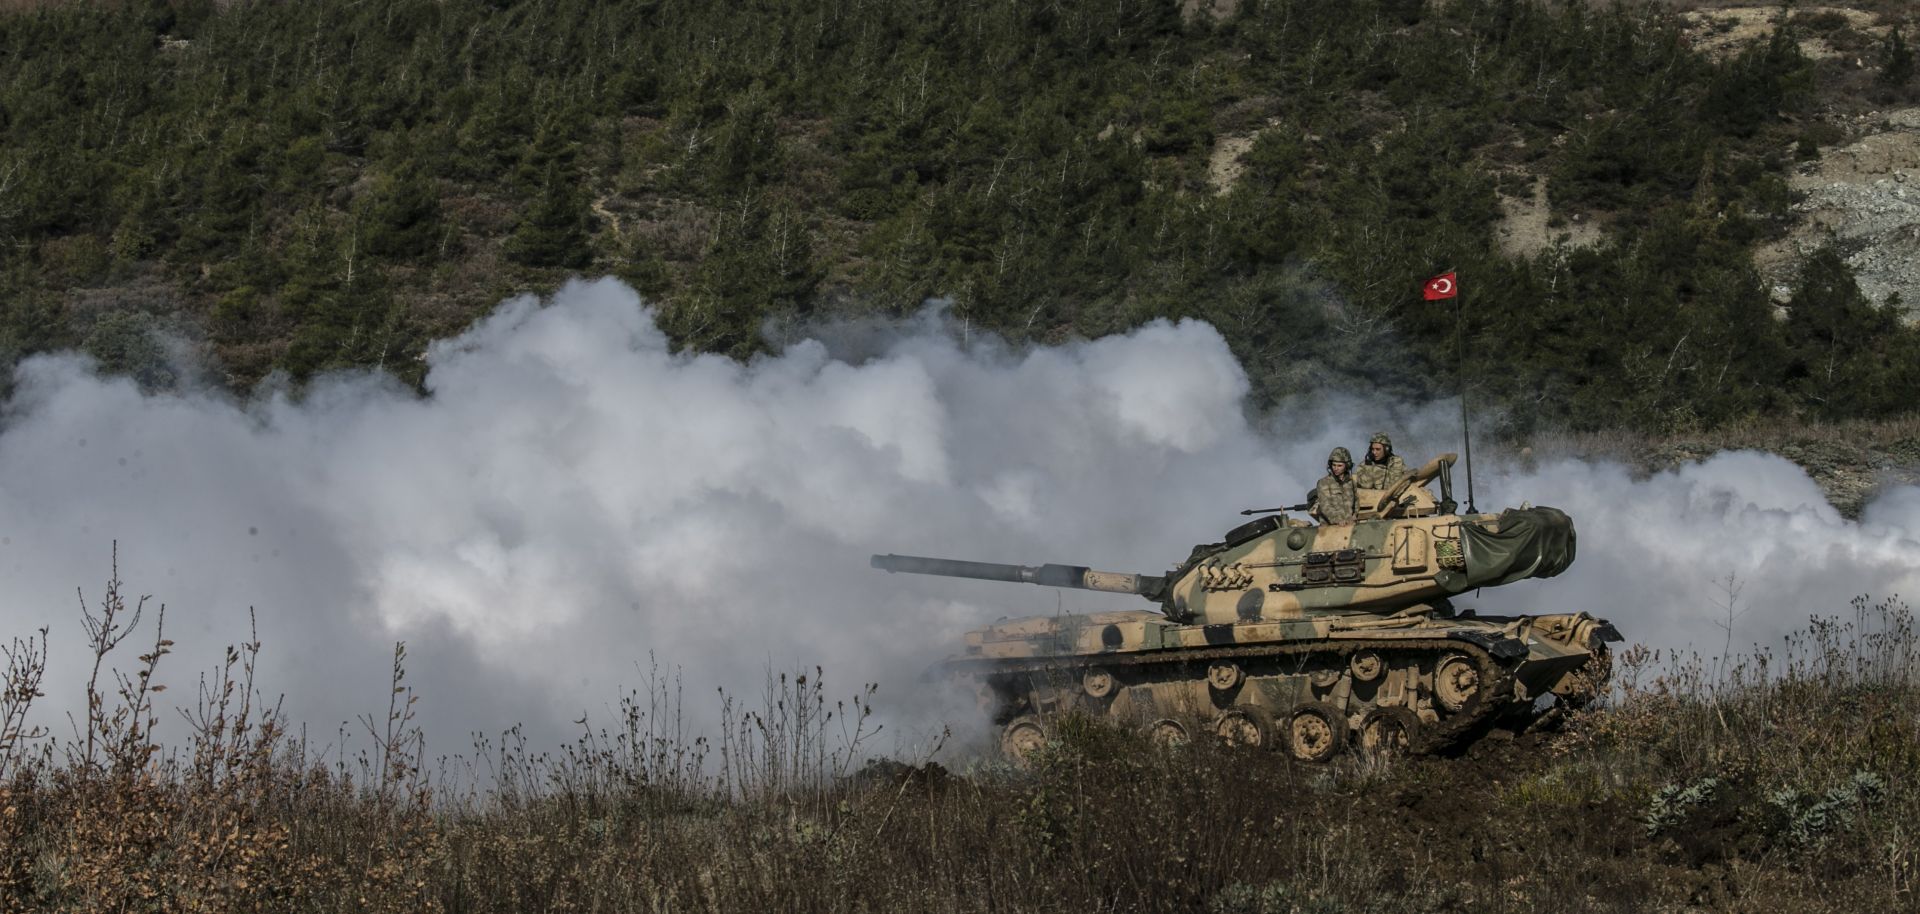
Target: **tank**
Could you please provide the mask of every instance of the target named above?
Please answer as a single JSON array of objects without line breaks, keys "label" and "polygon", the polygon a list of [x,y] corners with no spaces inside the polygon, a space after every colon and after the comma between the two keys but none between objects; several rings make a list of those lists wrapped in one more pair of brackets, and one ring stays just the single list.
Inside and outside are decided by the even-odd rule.
[{"label": "tank", "polygon": [[1579,705],[1604,690],[1610,666],[1607,643],[1621,639],[1612,624],[1583,612],[1488,617],[1455,608],[1451,598],[1471,590],[1558,575],[1575,559],[1572,519],[1554,508],[1525,506],[1496,513],[1458,513],[1451,494],[1451,453],[1404,476],[1387,489],[1359,489],[1359,517],[1349,524],[1320,524],[1288,514],[1307,506],[1247,511],[1266,515],[1230,530],[1218,542],[1196,545],[1186,560],[1162,575],[1109,572],[1073,565],[1022,566],[902,555],[874,555],[871,565],[884,571],[959,577],[1134,595],[1159,604],[1157,609],[1007,618],[966,635],[964,651],[935,668],[975,688],[999,728],[1001,750],[1019,760],[1046,744],[1060,715],[1080,711],[1140,730],[1159,743],[1205,739],[1281,751],[1303,762],[1324,762],[1346,751],[1431,753],[1462,746],[1498,726],[1519,726],[1553,705]]}]

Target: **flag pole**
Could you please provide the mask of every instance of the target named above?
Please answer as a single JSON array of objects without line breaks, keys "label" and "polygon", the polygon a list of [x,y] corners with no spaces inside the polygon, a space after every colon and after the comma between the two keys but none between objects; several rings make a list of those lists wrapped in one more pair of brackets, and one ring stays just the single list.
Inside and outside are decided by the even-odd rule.
[{"label": "flag pole", "polygon": [[1460,389],[1460,394],[1467,491],[1467,514],[1477,514],[1474,499],[1470,426],[1468,403],[1468,385],[1466,374],[1465,322],[1463,296],[1456,294],[1456,333],[1458,357],[1457,372]]}]

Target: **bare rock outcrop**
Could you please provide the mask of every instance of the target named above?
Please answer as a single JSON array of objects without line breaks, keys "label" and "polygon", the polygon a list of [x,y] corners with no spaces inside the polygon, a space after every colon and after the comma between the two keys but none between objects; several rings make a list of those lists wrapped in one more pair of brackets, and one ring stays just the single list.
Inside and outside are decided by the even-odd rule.
[{"label": "bare rock outcrop", "polygon": [[1834,244],[1852,267],[1863,293],[1874,303],[1884,303],[1894,295],[1909,317],[1920,312],[1920,107],[1881,114],[1870,125],[1875,131],[1848,145],[1823,151],[1821,158],[1802,167],[1789,181],[1798,198],[1793,208],[1800,220],[1788,237],[1763,247],[1757,254],[1756,261],[1774,287],[1775,298],[1784,299],[1800,264],[1807,256],[1825,245]]}]

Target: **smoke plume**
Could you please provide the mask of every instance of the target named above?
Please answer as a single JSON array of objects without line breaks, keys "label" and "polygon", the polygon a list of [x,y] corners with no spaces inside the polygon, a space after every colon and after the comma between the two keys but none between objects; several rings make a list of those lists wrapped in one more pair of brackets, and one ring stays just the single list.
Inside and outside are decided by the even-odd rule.
[{"label": "smoke plume", "polygon": [[[182,695],[258,612],[264,690],[286,694],[289,715],[322,733],[384,704],[392,642],[404,641],[431,749],[458,752],[469,733],[524,723],[537,738],[562,737],[580,716],[599,717],[651,668],[680,671],[696,719],[715,688],[754,693],[768,671],[821,667],[845,693],[873,681],[888,715],[909,723],[938,713],[941,691],[918,677],[969,629],[1003,615],[1150,607],[1134,598],[873,572],[869,553],[899,552],[1017,563],[1071,562],[1124,571],[1160,572],[1240,519],[1236,510],[1299,501],[1335,444],[1357,449],[1376,428],[1389,429],[1411,463],[1457,447],[1457,406],[1375,404],[1360,396],[1254,416],[1243,406],[1248,382],[1219,333],[1202,323],[1157,321],[1123,335],[1053,347],[1016,347],[960,332],[935,311],[908,322],[824,326],[774,355],[748,361],[675,353],[632,290],[604,281],[569,285],[546,302],[516,298],[466,333],[431,347],[426,398],[373,374],[328,377],[297,398],[263,393],[244,403],[210,391],[150,395],[70,354],[21,364],[0,437],[0,634],[51,628],[50,706],[75,709],[85,670],[75,588],[96,600],[115,540],[127,587],[165,602],[168,634],[179,644],[162,675]],[[1911,593],[1920,573],[1920,489],[1885,492],[1858,523],[1841,520],[1802,471],[1777,456],[1735,452],[1639,481],[1618,465],[1564,462],[1477,480],[1483,510],[1530,500],[1566,508],[1579,526],[1580,559],[1563,577],[1484,592],[1476,603],[1487,612],[1590,610],[1612,618],[1629,638],[1668,648],[1765,641],[1860,594]],[[1735,615],[1722,610],[1729,575],[1742,586]]]}]

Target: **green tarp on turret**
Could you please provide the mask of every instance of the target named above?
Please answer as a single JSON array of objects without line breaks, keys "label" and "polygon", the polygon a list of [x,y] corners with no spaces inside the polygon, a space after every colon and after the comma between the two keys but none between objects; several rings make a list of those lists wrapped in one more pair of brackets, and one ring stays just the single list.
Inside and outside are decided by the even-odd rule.
[{"label": "green tarp on turret", "polygon": [[1506,510],[1497,518],[1497,533],[1487,527],[1463,522],[1461,528],[1465,556],[1467,586],[1472,587],[1497,586],[1535,577],[1544,578],[1558,575],[1571,564],[1575,555],[1575,534],[1571,520],[1564,512],[1548,507]]}]

